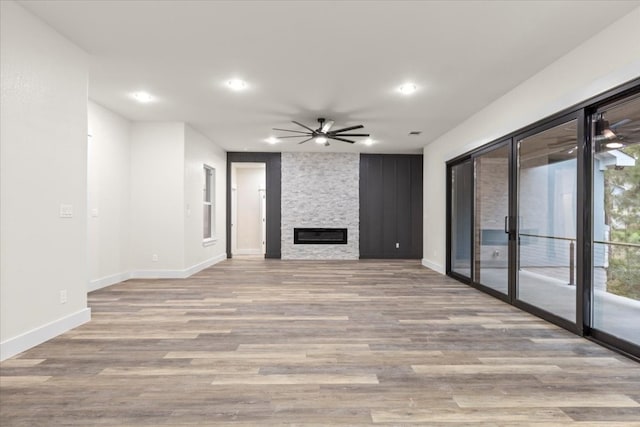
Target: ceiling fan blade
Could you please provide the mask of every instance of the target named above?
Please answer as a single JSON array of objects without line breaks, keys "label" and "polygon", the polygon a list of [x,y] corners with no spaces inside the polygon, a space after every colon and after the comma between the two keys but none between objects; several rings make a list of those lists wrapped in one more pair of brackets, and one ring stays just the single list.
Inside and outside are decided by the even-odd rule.
[{"label": "ceiling fan blade", "polygon": [[610,129],[616,129],[616,128],[624,125],[631,122],[633,120],[629,119],[623,119],[611,125],[610,124]]},{"label": "ceiling fan blade", "polygon": [[357,137],[368,137],[371,135],[369,134],[345,134],[339,133],[341,134],[333,134],[339,136]]},{"label": "ceiling fan blade", "polygon": [[321,132],[324,133],[328,133],[333,125],[334,123],[335,122],[331,120],[326,122],[325,122],[321,129]]},{"label": "ceiling fan blade", "polygon": [[359,129],[365,127],[362,125],[355,125],[357,126],[352,126],[336,130],[328,132],[330,133],[328,134],[335,134],[351,130]]},{"label": "ceiling fan blade", "polygon": [[332,135],[327,135],[327,138],[341,141],[353,144],[356,141],[352,141],[347,139],[342,138]]},{"label": "ceiling fan blade", "polygon": [[315,131],[311,128],[296,121],[292,121],[293,123],[298,125],[308,130],[313,133],[317,132]]},{"label": "ceiling fan blade", "polygon": [[311,136],[307,133],[305,134],[298,135],[282,136],[276,136],[275,138],[279,139],[290,138],[295,138],[306,137]]},{"label": "ceiling fan blade", "polygon": [[310,137],[312,138],[309,138],[305,140],[298,143],[298,144],[302,144],[313,139],[314,139],[314,137]]},{"label": "ceiling fan blade", "polygon": [[281,131],[292,132],[297,133],[308,134],[308,132],[299,131],[295,130],[284,129],[278,128],[272,128],[272,130]]}]

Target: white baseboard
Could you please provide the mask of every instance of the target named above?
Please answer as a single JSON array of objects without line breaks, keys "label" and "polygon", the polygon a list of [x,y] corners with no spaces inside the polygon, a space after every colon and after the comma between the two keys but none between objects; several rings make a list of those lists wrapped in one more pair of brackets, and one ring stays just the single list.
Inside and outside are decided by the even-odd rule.
[{"label": "white baseboard", "polygon": [[184,270],[185,274],[184,278],[189,277],[199,272],[220,262],[226,259],[228,254],[224,253],[204,261],[189,268]]},{"label": "white baseboard", "polygon": [[131,272],[124,272],[89,281],[87,289],[89,293],[90,292],[122,282],[132,278]]},{"label": "white baseboard", "polygon": [[228,254],[224,253],[207,260],[206,260],[193,266],[183,270],[137,270],[131,272],[131,278],[150,279],[162,278],[169,279],[182,279],[187,278],[196,273],[202,270],[218,263],[226,259]]},{"label": "white baseboard", "polygon": [[232,255],[262,255],[263,253],[261,249],[236,249],[236,251],[232,253],[234,254]]},{"label": "white baseboard", "polygon": [[91,308],[86,308],[79,311],[39,327],[15,337],[0,343],[0,361],[3,361],[49,340],[87,322],[91,319]]},{"label": "white baseboard", "polygon": [[424,258],[421,260],[421,264],[425,267],[444,275],[445,271],[442,265],[439,264]]}]

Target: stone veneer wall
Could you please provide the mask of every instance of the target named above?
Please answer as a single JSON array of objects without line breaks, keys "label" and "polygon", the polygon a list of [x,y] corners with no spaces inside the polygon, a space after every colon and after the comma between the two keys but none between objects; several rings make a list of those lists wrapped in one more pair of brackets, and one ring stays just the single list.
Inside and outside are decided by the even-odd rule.
[{"label": "stone veneer wall", "polygon": [[[282,153],[282,187],[281,204],[282,218],[281,222],[282,238],[281,247],[283,259],[343,259],[354,260],[359,258],[359,153]],[[348,228],[348,241],[346,245],[301,244],[293,245],[293,227],[324,228]]]}]

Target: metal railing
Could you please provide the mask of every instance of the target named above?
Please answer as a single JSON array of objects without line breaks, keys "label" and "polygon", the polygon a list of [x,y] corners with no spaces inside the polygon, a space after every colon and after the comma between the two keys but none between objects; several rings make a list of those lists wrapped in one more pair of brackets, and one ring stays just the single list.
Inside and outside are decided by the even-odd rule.
[{"label": "metal railing", "polygon": [[[519,236],[531,237],[549,239],[554,240],[569,241],[569,281],[568,286],[575,286],[575,238],[559,237],[551,236],[539,235],[524,233],[519,233]],[[520,257],[517,258],[520,259]]]},{"label": "metal railing", "polygon": [[[550,236],[525,233],[519,233],[519,236],[565,241],[569,241],[569,281],[568,285],[575,286],[575,245],[576,239],[574,238]],[[640,249],[640,244],[619,242],[593,240],[593,244],[600,244]],[[519,261],[520,257],[518,257]]]}]

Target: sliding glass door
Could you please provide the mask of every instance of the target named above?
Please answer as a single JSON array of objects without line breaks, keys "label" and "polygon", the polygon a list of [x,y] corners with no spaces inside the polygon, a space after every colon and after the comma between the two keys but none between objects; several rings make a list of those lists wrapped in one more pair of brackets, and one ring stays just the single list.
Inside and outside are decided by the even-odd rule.
[{"label": "sliding glass door", "polygon": [[635,83],[514,132],[449,162],[448,273],[475,287],[567,329],[640,357],[640,78]]},{"label": "sliding glass door", "polygon": [[574,323],[576,322],[576,266],[577,204],[577,120],[573,119],[550,128],[517,139],[517,247],[518,251],[517,270],[517,300]]},{"label": "sliding glass door", "polygon": [[592,193],[593,203],[592,307],[591,326],[594,330],[603,332],[611,336],[640,346],[640,95],[599,109],[592,115],[593,166]]},{"label": "sliding glass door", "polygon": [[471,279],[471,253],[472,205],[473,167],[471,159],[454,166],[450,169],[450,228],[451,232],[450,237],[450,271],[467,279]]},{"label": "sliding glass door", "polygon": [[508,222],[509,210],[510,140],[474,157],[475,184],[474,199],[474,267],[473,272],[474,282],[508,296],[509,280],[509,239]]}]

